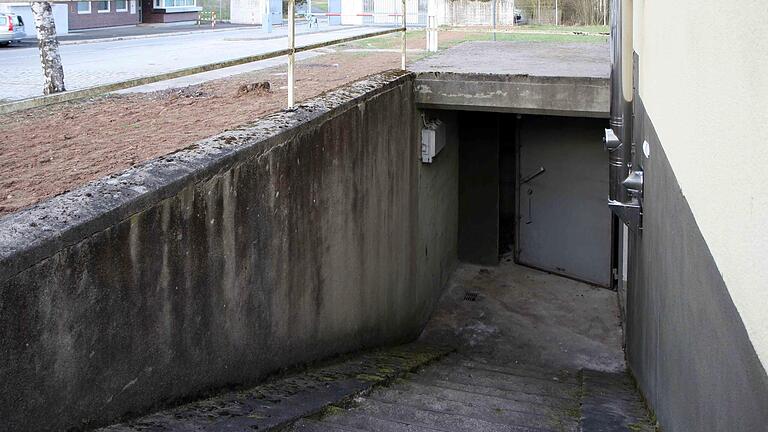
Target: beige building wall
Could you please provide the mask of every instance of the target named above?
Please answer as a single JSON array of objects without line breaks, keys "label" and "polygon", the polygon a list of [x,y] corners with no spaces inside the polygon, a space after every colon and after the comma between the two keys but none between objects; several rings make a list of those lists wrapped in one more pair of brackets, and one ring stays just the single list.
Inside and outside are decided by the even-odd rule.
[{"label": "beige building wall", "polygon": [[721,273],[763,367],[768,368],[768,172],[768,3],[764,0],[735,0],[727,2],[716,0],[634,0],[634,49],[639,55],[639,94],[655,127],[679,184]]}]

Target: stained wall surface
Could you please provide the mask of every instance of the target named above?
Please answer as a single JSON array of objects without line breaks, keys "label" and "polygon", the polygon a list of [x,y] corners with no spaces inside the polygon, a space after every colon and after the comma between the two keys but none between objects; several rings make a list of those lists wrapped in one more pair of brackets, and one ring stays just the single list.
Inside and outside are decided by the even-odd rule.
[{"label": "stained wall surface", "polygon": [[[417,337],[456,262],[456,145],[450,145],[429,168],[419,163],[418,117],[413,99],[413,76],[400,72],[372,77],[307,102],[296,111],[279,113],[74,191],[0,220],[0,408],[0,430],[37,431],[89,427],[234,385],[247,385],[278,369],[368,347],[399,343]],[[437,224],[427,230],[418,228],[427,219]]]}]

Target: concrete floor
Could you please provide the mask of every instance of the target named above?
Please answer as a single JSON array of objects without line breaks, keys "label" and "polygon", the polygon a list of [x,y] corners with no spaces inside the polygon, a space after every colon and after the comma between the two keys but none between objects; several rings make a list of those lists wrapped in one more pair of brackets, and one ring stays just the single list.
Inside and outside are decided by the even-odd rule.
[{"label": "concrete floor", "polygon": [[429,72],[509,75],[522,75],[548,77],[610,78],[610,53],[608,43],[514,42],[472,41],[463,43],[409,65],[409,69],[417,73]]},{"label": "concrete floor", "polygon": [[[498,267],[484,267],[461,263],[456,271],[435,313],[421,336],[420,341],[454,346],[459,354],[494,362],[533,364],[549,368],[571,370],[588,369],[607,372],[617,372],[625,370],[622,336],[617,299],[615,292],[515,264],[510,257],[504,257]],[[476,302],[464,300],[465,293],[478,293]]]}]

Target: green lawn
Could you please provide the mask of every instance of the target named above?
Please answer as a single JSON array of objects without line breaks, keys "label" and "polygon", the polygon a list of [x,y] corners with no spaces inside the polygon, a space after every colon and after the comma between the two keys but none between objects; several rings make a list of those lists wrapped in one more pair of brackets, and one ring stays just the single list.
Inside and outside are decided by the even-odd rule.
[{"label": "green lawn", "polygon": [[[496,41],[554,42],[572,42],[605,43],[609,40],[607,36],[597,35],[520,33],[509,33],[497,32]],[[439,45],[441,49],[451,47],[465,41],[490,41],[494,39],[492,33],[473,32],[459,33],[443,31],[438,33]],[[379,49],[392,49],[400,47],[400,33],[355,41],[344,46],[348,48]],[[417,42],[410,42],[412,48],[416,44],[422,46],[424,39],[424,30],[409,30],[406,37]],[[453,36],[461,34],[459,38],[440,36],[449,34]]]},{"label": "green lawn", "polygon": [[315,13],[327,13],[328,11],[328,0],[312,0],[311,5],[312,3],[312,12]]},{"label": "green lawn", "polygon": [[602,33],[609,33],[609,26],[596,25],[586,26],[561,26],[549,25],[529,24],[516,27],[521,30],[551,31],[569,32]]},{"label": "green lawn", "polygon": [[[536,42],[576,42],[599,43],[604,43],[608,41],[608,36],[594,35],[558,34],[513,33],[496,33],[496,41],[513,41]],[[493,40],[493,33],[468,33],[463,39],[463,41],[470,41]],[[462,40],[449,42],[453,44],[462,42]]]}]

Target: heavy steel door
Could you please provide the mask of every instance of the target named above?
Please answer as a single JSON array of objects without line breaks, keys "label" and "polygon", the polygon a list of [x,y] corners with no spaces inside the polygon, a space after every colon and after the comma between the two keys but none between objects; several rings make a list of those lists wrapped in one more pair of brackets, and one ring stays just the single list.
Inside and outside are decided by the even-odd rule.
[{"label": "heavy steel door", "polygon": [[518,212],[516,258],[519,263],[606,287],[610,286],[611,214],[607,206],[608,184],[608,170],[607,157],[601,142],[605,122],[601,120],[563,117],[523,116],[518,123],[518,171],[517,182]]}]

